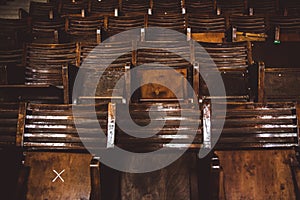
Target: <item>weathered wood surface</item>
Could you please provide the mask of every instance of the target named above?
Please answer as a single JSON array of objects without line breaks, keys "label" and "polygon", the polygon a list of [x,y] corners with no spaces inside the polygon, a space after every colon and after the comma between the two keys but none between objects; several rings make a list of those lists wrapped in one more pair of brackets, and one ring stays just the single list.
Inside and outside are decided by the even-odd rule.
[{"label": "weathered wood surface", "polygon": [[278,151],[280,150],[269,150],[267,151],[220,151],[216,152],[220,159],[220,164],[224,171],[224,185],[226,199],[253,200],[265,200],[270,199],[275,200],[289,200],[296,199],[290,166],[290,158],[295,158],[295,152],[292,150]]},{"label": "weathered wood surface", "polygon": [[[43,199],[70,200],[85,200],[89,199],[91,189],[90,178],[90,167],[91,155],[87,154],[60,153],[40,152],[28,152],[25,159],[25,165],[30,167],[30,172],[28,180],[28,185],[26,198],[29,200]],[[51,182],[58,176],[52,171],[55,170],[59,173],[63,170],[65,170],[61,175],[64,181],[64,182],[58,177],[55,182]]]},{"label": "weathered wood surface", "polygon": [[121,178],[121,199],[124,200],[164,200],[190,200],[192,195],[191,196],[190,182],[191,176],[190,171],[191,167],[196,165],[195,158],[194,160],[193,154],[187,154],[182,157],[172,164],[163,169],[153,172],[140,174],[122,173]]},{"label": "weathered wood surface", "polygon": [[[185,69],[178,69],[177,72],[178,74],[174,73],[174,71],[170,71],[170,69],[148,69],[150,70],[145,69],[147,70],[141,70],[138,76],[141,77],[141,81],[140,85],[142,85],[141,90],[141,98],[144,99],[176,99],[176,96],[178,99],[182,99],[186,98],[187,94],[187,81],[184,81],[184,78],[187,78],[187,70]],[[165,85],[161,85],[155,83],[164,83]],[[169,88],[165,86],[173,86],[172,88]],[[179,73],[182,74],[182,77],[179,76]]]}]

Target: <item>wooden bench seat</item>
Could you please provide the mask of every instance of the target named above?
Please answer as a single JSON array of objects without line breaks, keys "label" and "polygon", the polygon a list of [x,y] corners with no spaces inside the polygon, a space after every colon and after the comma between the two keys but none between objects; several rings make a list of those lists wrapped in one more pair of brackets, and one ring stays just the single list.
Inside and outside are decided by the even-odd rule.
[{"label": "wooden bench seat", "polygon": [[[133,16],[122,16],[116,17],[112,16],[108,17],[108,20],[107,29],[105,32],[105,38],[108,38],[116,34],[121,33],[122,33],[122,35],[122,37],[128,41],[133,40],[140,40],[140,30],[137,30],[145,27],[145,19],[144,15],[135,15]],[[129,35],[122,32],[124,32],[132,29],[137,29],[134,35],[131,31]]]},{"label": "wooden bench seat", "polygon": [[55,18],[57,19],[33,19],[31,23],[31,39],[33,43],[48,43],[52,44],[59,43],[65,40],[65,24],[64,20],[60,18]]},{"label": "wooden bench seat", "polygon": [[22,155],[22,151],[16,146],[17,140],[17,132],[19,131],[21,119],[23,117],[24,111],[26,108],[26,103],[0,103],[0,159],[4,161],[0,164],[0,172],[1,178],[0,182],[3,187],[1,190],[1,194],[2,198],[9,199],[17,199],[16,195],[18,175],[21,164]]},{"label": "wooden bench seat", "polygon": [[[215,147],[214,151],[216,155],[215,159],[219,162],[215,167],[220,173],[219,185],[222,189],[220,199],[240,199],[246,196],[253,199],[260,198],[266,199],[270,198],[275,199],[294,199],[298,194],[298,186],[299,178],[295,174],[299,170],[296,164],[299,141],[299,105],[292,103],[277,103],[261,104],[250,102],[245,103],[231,103],[227,104],[227,109],[226,116],[220,115],[218,110],[218,106],[215,106],[215,112],[212,116],[212,139],[217,130],[213,125],[225,117],[225,123],[218,142]],[[252,187],[255,183],[259,187]],[[238,185],[232,187],[233,183]]]},{"label": "wooden bench seat", "polygon": [[187,14],[198,15],[210,15],[215,14],[214,2],[209,0],[202,1],[192,0],[185,0],[184,8],[185,8]]},{"label": "wooden bench seat", "polygon": [[48,19],[54,19],[59,17],[58,12],[58,5],[52,2],[40,2],[30,1],[29,12],[25,11],[24,9],[20,8],[19,13],[20,11],[21,18],[25,18],[29,16],[30,18],[35,19],[43,20]]},{"label": "wooden bench seat", "polygon": [[[103,0],[99,1],[95,0],[91,0],[90,2],[89,0],[89,12],[91,15],[102,16],[113,16],[116,14],[118,15],[119,9],[118,1],[116,0]],[[116,11],[117,13],[115,13]]]},{"label": "wooden bench seat", "polygon": [[[136,152],[154,151],[163,148],[174,150],[182,148],[187,148],[192,151],[196,151],[203,147],[203,137],[201,116],[200,109],[192,106],[194,105],[184,104],[184,107],[180,107],[178,103],[146,103],[141,103],[131,104],[129,108],[132,119],[128,119],[123,115],[127,113],[124,111],[126,104],[118,104],[116,108],[116,145],[125,149]],[[148,128],[146,126],[141,133],[133,127],[128,126],[128,120],[133,120],[137,125],[144,126],[150,122],[149,116],[150,106],[152,111],[155,111],[155,115],[150,118],[154,123],[158,123],[158,127],[152,126]],[[166,112],[165,120],[164,126],[158,129],[160,120],[163,112]],[[141,138],[136,138],[127,134],[130,133],[140,135]],[[145,138],[144,137],[156,131],[160,131],[153,136]],[[182,116],[181,111],[183,111],[188,115],[188,119]],[[194,126],[194,123],[199,124],[199,128]],[[195,132],[195,137],[190,134]],[[127,128],[123,130],[118,127]]]},{"label": "wooden bench seat", "polygon": [[[245,12],[245,3],[243,1],[235,0],[225,1],[227,0],[221,0],[217,1],[217,3],[217,14],[219,14],[218,12],[220,12],[220,14],[229,15],[234,14],[244,14]],[[218,11],[219,9],[220,11]]]},{"label": "wooden bench seat", "polygon": [[253,15],[262,14],[266,14],[271,15],[269,14],[274,14],[278,13],[279,9],[279,5],[277,5],[277,1],[275,0],[261,0],[263,1],[248,0],[248,5],[249,15],[250,13],[250,9],[253,9],[252,12]]},{"label": "wooden bench seat", "polygon": [[152,14],[155,15],[167,15],[178,14],[182,13],[182,8],[181,1],[177,0],[175,1],[169,0],[161,1],[157,0],[153,0],[152,10]]},{"label": "wooden bench seat", "polygon": [[28,37],[29,29],[29,25],[27,19],[0,19],[0,25],[2,28],[2,30],[0,34],[1,48],[2,50],[13,49],[17,49],[22,48],[24,43],[27,41]]},{"label": "wooden bench seat", "polygon": [[15,85],[1,85],[1,97],[3,101],[25,101],[61,103],[64,102],[69,102],[68,92],[68,63],[76,64],[76,44],[39,44],[31,43],[26,46],[25,80],[25,84]]},{"label": "wooden bench seat", "polygon": [[[90,148],[105,149],[107,144],[106,138],[101,139],[96,129],[89,126],[90,120],[90,110],[88,106],[78,106],[81,112],[81,116],[85,116],[75,128],[72,105],[54,104],[29,104],[26,109],[26,115],[23,116],[22,132],[19,132],[17,145],[23,149],[25,155],[23,165],[22,175],[19,180],[24,180],[20,187],[20,197],[31,199],[41,198],[46,199],[101,199],[100,176],[100,166],[99,161],[90,154],[85,148]],[[107,125],[107,104],[96,105],[98,120],[105,133]],[[77,129],[81,129],[86,135],[78,135]],[[81,143],[85,141],[86,147]]]},{"label": "wooden bench seat", "polygon": [[250,71],[254,69],[252,58],[250,44],[245,42],[239,43],[225,43],[221,44],[215,43],[199,43],[207,52],[216,66],[218,70],[212,69],[205,55],[200,51],[195,51],[195,56],[196,62],[198,62],[200,66],[200,71],[206,76],[212,75],[215,73],[221,73],[226,92],[226,96],[211,96],[209,95],[207,86],[203,78],[200,77],[200,86],[199,95],[205,98],[213,98],[220,99],[225,98],[230,101],[247,101],[254,98],[253,93],[255,88],[255,84],[251,83],[249,76]]},{"label": "wooden bench seat", "polygon": [[[135,66],[141,67],[137,71],[133,80],[137,82],[141,85],[140,92],[139,100],[156,100],[160,101],[176,99],[174,92],[177,92],[177,96],[177,100],[186,100],[191,97],[187,86],[188,80],[192,85],[193,68],[191,59],[190,42],[156,41],[148,42],[139,42],[137,45],[138,49],[136,55],[136,62]],[[177,73],[182,75],[182,77],[178,76],[170,69],[176,70]],[[165,83],[161,85],[155,84],[155,81]],[[147,83],[151,83],[153,80],[154,84],[144,84]],[[172,88],[166,88],[172,86]]]},{"label": "wooden bench seat", "polygon": [[150,9],[150,1],[148,0],[129,0],[127,1],[122,1],[122,5],[121,10],[122,14],[126,16],[141,15],[146,15],[148,13],[148,9]]},{"label": "wooden bench seat", "polygon": [[0,50],[0,69],[1,73],[0,82],[1,85],[12,84],[19,84],[24,83],[24,69],[23,64],[24,60],[24,50],[25,49],[21,48],[20,49],[4,50]]},{"label": "wooden bench seat", "polygon": [[221,43],[224,41],[225,37],[226,28],[225,23],[225,18],[220,16],[202,15],[192,13],[188,15],[187,20],[187,26],[188,28],[187,33],[188,37],[189,37],[194,40],[200,42],[212,42]]},{"label": "wooden bench seat", "polygon": [[232,30],[232,34],[231,38],[232,42],[239,41],[266,41],[267,37],[267,28],[265,20],[266,19],[262,16],[245,16],[233,15],[229,17],[229,21],[230,27]]},{"label": "wooden bench seat", "polygon": [[281,42],[279,41],[285,42],[292,41],[290,42],[300,41],[300,36],[299,32],[300,24],[300,18],[297,16],[275,16],[271,18],[270,19],[270,24],[272,32],[271,37],[275,41]]},{"label": "wooden bench seat", "polygon": [[[255,104],[254,103],[239,103],[227,105],[227,111],[223,130],[219,141],[216,147],[218,149],[252,149],[285,148],[293,148],[298,146],[298,122],[299,112],[297,106],[291,103]],[[219,118],[225,117],[216,113],[216,118],[211,118],[217,122]],[[212,130],[214,130],[213,125],[212,126]]]},{"label": "wooden bench seat", "polygon": [[[160,28],[171,29],[179,32],[185,34],[186,32],[185,17],[183,14],[179,13],[180,14],[175,14],[163,15],[165,14],[157,15],[147,15],[146,22],[146,27],[156,27]],[[173,34],[169,32],[164,33],[163,31],[158,32],[154,30],[154,34],[153,32],[152,34],[151,29],[148,32],[146,29],[146,35],[145,40],[148,41],[166,41],[170,40],[177,41],[182,41],[186,40],[183,36],[179,36],[178,37],[179,33],[173,33]]]},{"label": "wooden bench seat", "polygon": [[[116,41],[118,42],[106,42],[98,46],[94,43],[82,43],[80,49],[81,67],[84,71],[83,75],[84,87],[79,84],[76,93],[78,99],[89,100],[97,98],[104,99],[110,99],[113,92],[122,100],[123,98],[126,99],[125,94],[124,88],[115,88],[115,85],[120,78],[131,65],[132,61],[132,43],[130,42]],[[95,86],[95,82],[92,81],[96,79],[97,82],[98,80],[96,93],[91,95],[88,89],[93,86]],[[97,77],[98,73],[102,73],[102,77]]]},{"label": "wooden bench seat", "polygon": [[101,32],[103,28],[104,24],[104,18],[100,16],[77,17],[72,17],[72,16],[67,18],[66,23],[66,31],[69,35],[72,42],[89,42],[100,43],[102,39],[101,36]]}]

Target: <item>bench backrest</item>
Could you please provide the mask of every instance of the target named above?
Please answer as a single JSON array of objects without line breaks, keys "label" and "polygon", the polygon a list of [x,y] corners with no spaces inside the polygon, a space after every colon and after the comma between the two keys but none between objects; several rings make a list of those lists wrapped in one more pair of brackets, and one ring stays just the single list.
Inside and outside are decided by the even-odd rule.
[{"label": "bench backrest", "polygon": [[68,17],[66,21],[66,31],[71,37],[71,41],[74,42],[95,42],[100,43],[101,41],[101,32],[102,28],[104,25],[104,18],[100,16],[91,16],[89,17]]},{"label": "bench backrest", "polygon": [[[242,103],[240,104],[228,104],[226,116],[222,116],[217,114],[211,119],[216,121],[220,118],[225,117],[225,122],[222,134],[216,146],[217,149],[237,149],[282,148],[291,148],[299,146],[299,106],[290,103],[274,104],[268,104]],[[213,130],[211,134],[215,134]],[[212,127],[213,129],[213,122]]]},{"label": "bench backrest", "polygon": [[24,74],[23,61],[24,63],[23,57],[24,53],[24,49],[20,48],[22,49],[6,50],[0,50],[0,69],[1,73],[0,80],[0,84],[11,84],[20,83],[24,82]]},{"label": "bench backrest", "polygon": [[[248,43],[243,42],[241,43],[231,43],[223,44],[201,43],[201,44],[210,56],[214,62],[219,71],[212,70],[212,66],[205,61],[205,54],[201,54],[201,51],[195,51],[195,60],[199,63],[200,67],[200,71],[202,70],[204,74],[209,73],[221,73],[223,80],[226,92],[226,97],[219,97],[224,98],[238,100],[246,100],[251,98],[251,85],[249,81],[249,76],[248,74],[251,67],[250,67],[253,63],[251,53],[251,49]],[[206,84],[202,78],[200,80],[200,96],[211,98],[220,98],[218,97],[214,97],[209,95]]]}]

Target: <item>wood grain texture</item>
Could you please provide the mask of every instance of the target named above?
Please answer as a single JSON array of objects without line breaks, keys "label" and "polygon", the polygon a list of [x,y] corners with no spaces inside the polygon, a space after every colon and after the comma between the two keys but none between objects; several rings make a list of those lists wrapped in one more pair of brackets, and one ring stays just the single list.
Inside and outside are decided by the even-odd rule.
[{"label": "wood grain texture", "polygon": [[190,170],[191,166],[195,165],[195,159],[193,159],[193,154],[187,154],[178,159],[177,161],[165,168],[153,172],[140,174],[122,173],[121,178],[121,199],[124,200],[164,200],[191,200],[190,179]]},{"label": "wood grain texture", "polygon": [[292,177],[290,167],[290,158],[295,156],[295,152],[292,150],[274,150],[262,151],[254,150],[252,151],[230,151],[216,152],[220,159],[221,166],[224,171],[224,179],[226,199],[247,200],[265,200],[269,199],[284,200],[290,200],[295,199],[295,195]]},{"label": "wood grain texture", "polygon": [[[152,69],[148,70],[141,70],[138,76],[141,77],[141,81],[140,85],[142,85],[141,90],[141,98],[146,99],[160,99],[158,98],[167,99],[176,99],[176,97],[180,99],[184,98],[185,97],[187,93],[187,89],[186,82],[182,79],[187,77],[187,70],[185,69],[178,69],[176,70],[177,74],[169,69]],[[157,84],[155,83],[163,83],[166,85]],[[178,74],[182,74],[181,78]],[[174,77],[177,76],[179,77]]]},{"label": "wood grain texture", "polygon": [[[43,200],[47,199],[50,200],[54,199],[59,200],[85,200],[89,199],[91,189],[90,178],[90,167],[91,155],[87,154],[62,153],[34,152],[28,152],[25,159],[25,166],[30,166],[30,172],[28,180],[27,196],[26,199],[31,200],[41,199]],[[60,175],[64,179],[64,183],[58,178],[55,182],[51,182],[57,175],[52,171],[55,170],[59,173],[64,169],[66,170]]]},{"label": "wood grain texture", "polygon": [[223,42],[223,38],[225,38],[225,33],[217,33],[211,32],[213,33],[193,33],[192,35],[192,39],[199,42],[208,42],[221,43]]}]

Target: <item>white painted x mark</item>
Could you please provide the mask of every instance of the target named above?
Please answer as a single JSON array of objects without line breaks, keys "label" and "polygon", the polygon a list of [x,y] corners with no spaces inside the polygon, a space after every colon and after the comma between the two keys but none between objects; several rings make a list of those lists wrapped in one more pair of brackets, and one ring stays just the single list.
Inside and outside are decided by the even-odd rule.
[{"label": "white painted x mark", "polygon": [[61,181],[64,182],[64,180],[61,176],[61,175],[65,170],[66,169],[62,170],[59,174],[56,170],[53,170],[53,171],[57,176],[51,181],[54,182],[58,179],[56,178],[60,178]]}]

